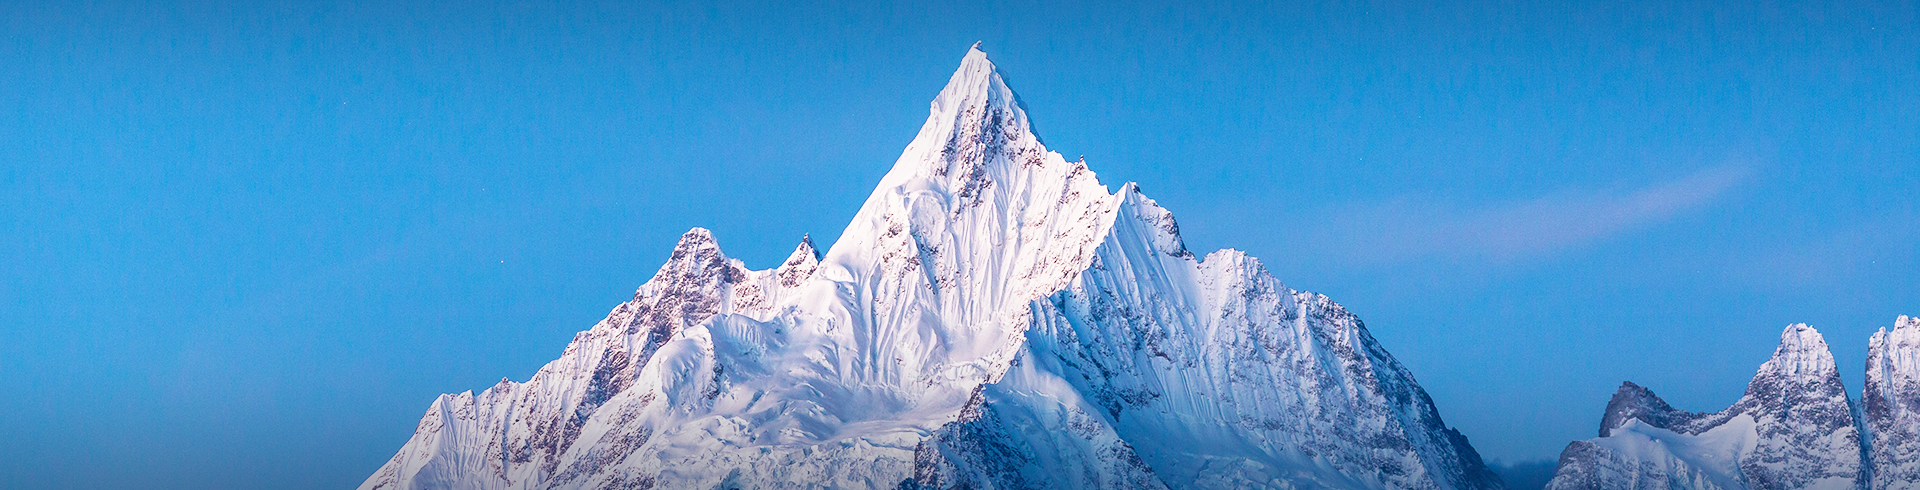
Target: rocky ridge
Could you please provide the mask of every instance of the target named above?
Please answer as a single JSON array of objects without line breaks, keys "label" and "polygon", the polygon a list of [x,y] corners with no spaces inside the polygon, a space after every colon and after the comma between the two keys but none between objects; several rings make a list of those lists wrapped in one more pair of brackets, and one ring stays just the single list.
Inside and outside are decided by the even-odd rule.
[{"label": "rocky ridge", "polygon": [[1866,372],[1866,383],[1861,404],[1863,421],[1871,437],[1869,452],[1873,472],[1871,486],[1872,490],[1907,490],[1920,489],[1920,318],[1899,316],[1892,330],[1883,328],[1871,337]]},{"label": "rocky ridge", "polygon": [[690,230],[655,277],[526,382],[503,381],[486,390],[439,397],[401,450],[361,486],[366,489],[431,488],[1384,488],[1454,489],[1502,487],[1461,434],[1448,428],[1410,372],[1382,348],[1358,318],[1326,297],[1287,288],[1252,258],[1231,249],[1198,256],[1185,249],[1173,215],[1128,183],[1113,193],[1080,161],[1067,161],[1041,144],[1016,97],[976,45],[931,105],[929,119],[835,244],[821,255],[806,238],[782,266],[756,272],[725,256],[706,230]]},{"label": "rocky ridge", "polygon": [[1618,390],[1606,409],[1598,438],[1573,442],[1564,450],[1549,489],[1920,489],[1920,320],[1901,315],[1892,330],[1882,328],[1870,341],[1864,398],[1855,404],[1842,385],[1828,346],[1817,330],[1800,323],[1787,327],[1772,358],[1760,367],[1742,398],[1728,409],[1707,414],[1674,409],[1646,388],[1627,382]]}]

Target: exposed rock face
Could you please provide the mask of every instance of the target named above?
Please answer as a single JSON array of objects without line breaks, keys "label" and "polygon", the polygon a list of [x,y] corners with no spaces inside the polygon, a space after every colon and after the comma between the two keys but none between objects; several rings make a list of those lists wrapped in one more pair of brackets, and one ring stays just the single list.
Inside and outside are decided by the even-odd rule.
[{"label": "exposed rock face", "polygon": [[562,356],[524,383],[505,381],[480,393],[441,396],[407,445],[362,488],[1498,488],[1502,486],[1460,434],[1446,427],[1428,396],[1352,314],[1325,297],[1285,287],[1252,258],[1231,249],[1200,258],[1185,249],[1173,216],[1129,184],[1111,193],[1082,162],[1069,162],[1042,146],[1017,99],[982,52],[973,49],[931,107],[928,121],[831,249],[818,256],[807,239],[779,268],[754,272],[725,257],[705,230],[690,231],[657,275],[598,325],[576,337]]},{"label": "exposed rock face", "polygon": [[405,448],[363,484],[363,488],[511,488],[528,475],[541,475],[552,487],[581,479],[589,469],[647,442],[653,427],[635,423],[637,414],[655,400],[652,394],[625,398],[648,359],[683,330],[724,313],[765,314],[790,289],[779,278],[810,270],[818,264],[810,242],[804,242],[778,270],[748,271],[737,261],[724,257],[708,230],[696,228],[683,235],[668,261],[642,288],[592,328],[576,335],[560,358],[548,364],[524,384],[505,380],[481,392],[442,396],[433,403]]},{"label": "exposed rock face", "polygon": [[1872,486],[1873,490],[1903,490],[1920,489],[1920,318],[1899,316],[1892,330],[1882,329],[1873,335],[1870,342],[1862,404],[1865,424],[1871,434],[1870,455],[1873,471]]},{"label": "exposed rock face", "polygon": [[1673,409],[1648,389],[1626,382],[1609,403],[1598,438],[1572,443],[1564,452],[1550,489],[1863,489],[1872,471],[1866,456],[1863,433],[1826,343],[1817,331],[1803,324],[1788,326],[1773,357],[1760,367],[1743,397],[1730,408],[1716,413],[1693,413]]},{"label": "exposed rock face", "polygon": [[[987,387],[987,418],[964,423],[965,441],[936,438],[935,447],[947,456],[942,473],[1004,475],[993,486],[1013,489],[1057,479],[1043,467],[1023,472],[988,469],[972,461],[1003,461],[1001,446],[1073,448],[1074,457],[1095,460],[1133,489],[1146,473],[1175,488],[1317,487],[1334,488],[1493,488],[1501,486],[1460,434],[1447,428],[1411,375],[1380,347],[1357,318],[1324,296],[1287,289],[1244,253],[1226,249],[1199,260],[1184,249],[1171,215],[1128,185],[1116,221],[1088,268],[1067,288],[1033,304],[1036,323],[1027,333],[1027,353],[1003,380]],[[1018,431],[995,412],[1016,412],[1031,420],[1058,420],[1060,427]],[[1060,433],[1083,434],[1076,439],[1058,437]]]}]

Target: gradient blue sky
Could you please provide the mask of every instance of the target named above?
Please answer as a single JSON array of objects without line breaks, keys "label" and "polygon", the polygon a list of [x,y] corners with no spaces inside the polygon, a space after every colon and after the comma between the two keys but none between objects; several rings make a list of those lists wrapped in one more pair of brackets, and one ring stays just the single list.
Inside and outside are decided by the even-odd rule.
[{"label": "gradient blue sky", "polygon": [[1717,410],[1734,401],[1789,322],[1810,322],[1828,336],[1850,389],[1858,394],[1867,336],[1899,314],[1920,314],[1920,19],[1914,2],[1349,2],[1197,7],[1172,3],[632,4],[569,2],[51,2],[0,3],[0,302],[0,481],[10,488],[340,488],[357,484],[401,446],[434,396],[526,378],[646,280],[689,226],[713,228],[726,252],[757,268],[775,265],[805,232],[830,243],[924,120],[928,104],[971,43],[982,39],[1054,150],[1086,160],[1109,186],[1133,180],[1177,214],[1192,249],[1247,249],[1292,287],[1327,293],[1359,314],[1487,458],[1513,461],[1553,458],[1568,441],[1593,436],[1605,401],[1623,379],[1645,384],[1685,410]]}]

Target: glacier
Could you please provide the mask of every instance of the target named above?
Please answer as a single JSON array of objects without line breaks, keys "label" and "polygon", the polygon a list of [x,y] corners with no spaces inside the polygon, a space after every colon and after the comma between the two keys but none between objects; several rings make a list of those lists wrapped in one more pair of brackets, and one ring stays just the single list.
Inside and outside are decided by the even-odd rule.
[{"label": "glacier", "polygon": [[1462,434],[1446,426],[1428,395],[1353,314],[1325,296],[1287,288],[1252,257],[1232,249],[1197,255],[1185,248],[1174,216],[1130,183],[1111,190],[1086,166],[1047,149],[1031,128],[1026,109],[976,43],[931,105],[929,118],[835,243],[822,252],[806,236],[776,268],[755,271],[726,256],[709,230],[687,231],[659,271],[604,319],[574,337],[560,356],[522,383],[505,379],[485,390],[439,396],[400,450],[360,486],[364,489],[925,488],[1212,488],[1493,489],[1503,487]]}]

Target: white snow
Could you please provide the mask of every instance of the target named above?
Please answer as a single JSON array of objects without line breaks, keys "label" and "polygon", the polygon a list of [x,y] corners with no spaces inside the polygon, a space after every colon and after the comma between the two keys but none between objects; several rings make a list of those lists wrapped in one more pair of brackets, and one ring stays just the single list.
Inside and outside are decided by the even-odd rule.
[{"label": "white snow", "polygon": [[1751,416],[1742,414],[1717,427],[1698,435],[1689,435],[1651,426],[1636,420],[1616,429],[1611,436],[1594,440],[1596,444],[1613,452],[1625,460],[1649,464],[1663,474],[1680,475],[1679,480],[1687,482],[1687,488],[1715,488],[1730,489],[1745,488],[1740,468],[1740,458],[1754,450],[1759,437],[1756,430],[1757,423]]},{"label": "white snow", "polygon": [[1897,317],[1893,330],[1883,329],[1873,335],[1870,341],[1866,381],[1861,411],[1871,435],[1870,454],[1873,461],[1873,475],[1872,488],[1876,490],[1907,490],[1920,489],[1920,318],[1904,316]]},{"label": "white snow", "polygon": [[1871,470],[1863,454],[1865,438],[1854,405],[1841,385],[1832,355],[1818,331],[1804,324],[1793,324],[1784,330],[1774,356],[1760,366],[1744,397],[1726,410],[1714,413],[1690,413],[1672,409],[1650,393],[1630,384],[1623,387],[1609,406],[1602,437],[1573,443],[1568,447],[1549,489],[1854,489],[1863,487]]},{"label": "white snow", "polygon": [[911,488],[1068,486],[1078,488],[1492,488],[1498,484],[1461,437],[1447,428],[1410,374],[1375,342],[1358,319],[1324,296],[1288,289],[1243,253],[1226,249],[1199,259],[1183,247],[1173,216],[1129,184],[1112,193],[1081,161],[1070,162],[1043,146],[993,64],[976,47],[931,104],[928,121],[823,257],[806,241],[777,269],[753,271],[726,257],[706,230],[691,230],[652,280],[527,381],[439,398],[401,451],[361,488]]}]

